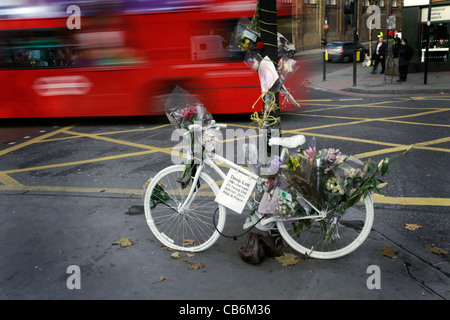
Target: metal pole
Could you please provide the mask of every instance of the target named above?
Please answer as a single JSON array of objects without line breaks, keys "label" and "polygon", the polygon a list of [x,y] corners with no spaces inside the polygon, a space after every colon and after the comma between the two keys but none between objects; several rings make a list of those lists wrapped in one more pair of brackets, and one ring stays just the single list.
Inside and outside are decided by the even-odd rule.
[{"label": "metal pole", "polygon": [[267,55],[274,63],[278,62],[278,54],[277,31],[277,5],[276,0],[261,0],[260,7],[260,20],[264,22],[260,26],[265,30],[261,30],[261,41],[270,45],[263,45],[262,53],[263,57]]},{"label": "metal pole", "polygon": [[323,53],[323,81],[326,81],[326,49]]},{"label": "metal pole", "polygon": [[[261,28],[260,32],[261,40],[264,44],[262,51],[262,57],[268,56],[269,59],[275,64],[275,68],[277,69],[278,57],[278,47],[277,24],[277,0],[261,0],[260,5],[260,14]],[[280,109],[277,108],[271,112],[268,109],[266,104],[264,104],[264,114],[268,116],[270,115],[276,119],[275,123],[266,124],[262,125],[264,129],[267,129],[267,142],[272,137],[280,136],[281,126]],[[279,108],[279,93],[275,92],[275,103]],[[267,144],[267,155],[269,155],[270,149]]]},{"label": "metal pole", "polygon": [[353,20],[353,29],[354,33],[353,38],[354,45],[353,52],[353,86],[356,86],[356,75],[357,71],[356,64],[357,41],[357,20],[358,16],[357,12],[358,4],[357,0],[354,0]]},{"label": "metal pole", "polygon": [[427,84],[428,62],[429,50],[429,43],[430,39],[429,35],[429,31],[431,23],[431,8],[432,0],[429,0],[428,11],[427,23],[426,30],[426,49],[425,56],[424,75],[424,84]]}]

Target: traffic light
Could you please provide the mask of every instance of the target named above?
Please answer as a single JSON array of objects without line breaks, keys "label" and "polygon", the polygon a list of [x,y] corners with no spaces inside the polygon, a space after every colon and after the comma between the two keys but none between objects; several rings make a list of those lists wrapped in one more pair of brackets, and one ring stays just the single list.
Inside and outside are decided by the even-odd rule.
[{"label": "traffic light", "polygon": [[349,25],[353,26],[353,22],[354,6],[354,2],[350,2],[349,4],[344,5],[344,8],[345,22],[348,26]]}]

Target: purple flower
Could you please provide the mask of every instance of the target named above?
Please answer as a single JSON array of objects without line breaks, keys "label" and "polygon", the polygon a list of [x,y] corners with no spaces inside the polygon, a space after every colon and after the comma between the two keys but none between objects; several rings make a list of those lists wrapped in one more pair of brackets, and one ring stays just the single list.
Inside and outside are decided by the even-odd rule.
[{"label": "purple flower", "polygon": [[280,165],[282,165],[282,162],[279,156],[274,156],[274,157],[270,162],[270,167],[272,170],[273,171],[278,171]]}]

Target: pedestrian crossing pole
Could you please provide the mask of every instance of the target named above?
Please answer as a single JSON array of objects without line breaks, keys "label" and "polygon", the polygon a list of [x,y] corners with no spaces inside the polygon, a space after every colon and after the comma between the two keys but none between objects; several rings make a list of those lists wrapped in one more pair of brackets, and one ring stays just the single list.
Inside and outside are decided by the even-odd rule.
[{"label": "pedestrian crossing pole", "polygon": [[427,25],[425,29],[426,29],[426,50],[425,54],[424,73],[424,82],[425,86],[427,84],[428,66],[429,54],[430,34],[431,20],[431,16],[432,0],[429,0],[428,8]]},{"label": "pedestrian crossing pole", "polygon": [[[262,51],[262,57],[268,56],[270,60],[274,62],[276,70],[278,68],[277,64],[278,58],[278,48],[277,25],[277,0],[261,0],[260,5],[260,28],[261,40],[264,45]],[[273,116],[279,118],[279,109],[274,111]],[[275,93],[277,106],[279,105],[279,97],[278,93]]]},{"label": "pedestrian crossing pole", "polygon": [[[277,0],[260,0],[260,33],[261,41],[264,45],[262,51],[262,57],[266,56],[275,64],[275,68],[278,69],[278,47],[277,24]],[[270,114],[267,114],[267,105],[264,102],[264,114],[265,114],[276,119],[275,124],[272,120],[269,124],[264,126],[267,130],[268,138],[278,136],[280,135],[281,125],[279,102],[279,95],[277,91],[274,95],[276,105],[275,110],[270,111]]]},{"label": "pedestrian crossing pole", "polygon": [[355,87],[357,82],[356,78],[357,72],[357,65],[356,61],[357,57],[357,44],[358,40],[357,29],[357,20],[358,16],[357,12],[358,4],[358,0],[354,0],[353,3],[354,8],[353,9],[353,41],[354,45],[353,52],[353,86]]}]

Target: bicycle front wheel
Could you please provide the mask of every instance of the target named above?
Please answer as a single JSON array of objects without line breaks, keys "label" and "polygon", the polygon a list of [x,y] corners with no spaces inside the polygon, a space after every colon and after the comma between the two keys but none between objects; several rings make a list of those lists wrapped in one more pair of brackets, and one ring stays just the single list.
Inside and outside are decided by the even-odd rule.
[{"label": "bicycle front wheel", "polygon": [[322,220],[307,219],[305,220],[283,220],[277,222],[277,226],[282,237],[294,250],[314,258],[323,259],[335,259],[346,255],[352,252],[356,249],[365,241],[371,230],[373,224],[374,216],[373,200],[369,193],[364,200],[353,207],[346,210],[343,215],[332,223],[326,219]]},{"label": "bicycle front wheel", "polygon": [[[196,252],[205,250],[215,243],[224,227],[226,215],[225,207],[215,202],[215,196],[219,191],[217,184],[208,174],[200,172],[199,181],[194,187],[191,182],[189,187],[183,189],[178,181],[185,167],[184,165],[175,165],[167,168],[158,173],[150,182],[145,194],[144,203],[146,220],[152,232],[160,242],[170,248],[181,251]],[[194,188],[194,192],[191,198],[185,203],[191,189]]]}]

